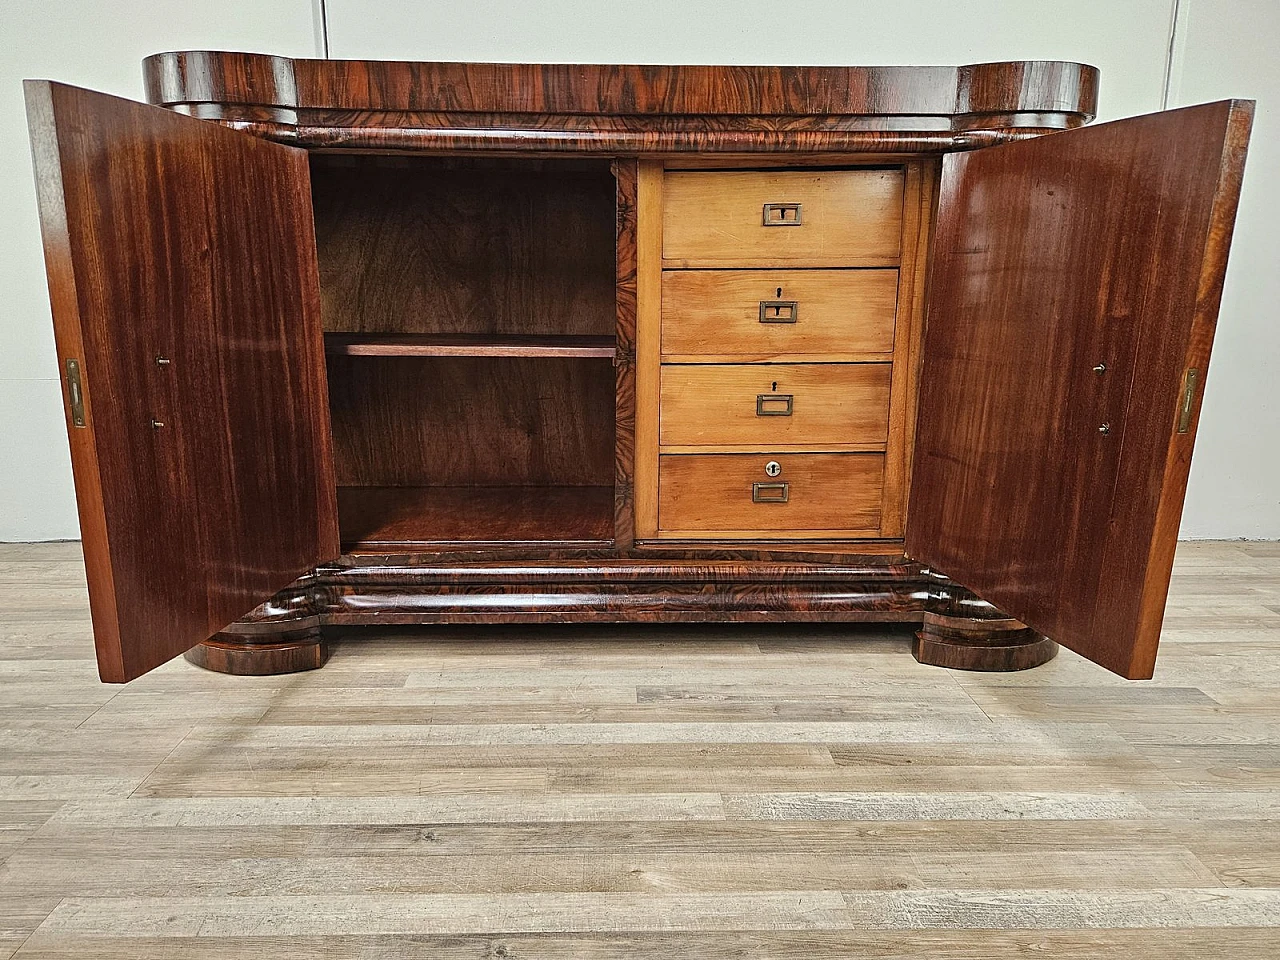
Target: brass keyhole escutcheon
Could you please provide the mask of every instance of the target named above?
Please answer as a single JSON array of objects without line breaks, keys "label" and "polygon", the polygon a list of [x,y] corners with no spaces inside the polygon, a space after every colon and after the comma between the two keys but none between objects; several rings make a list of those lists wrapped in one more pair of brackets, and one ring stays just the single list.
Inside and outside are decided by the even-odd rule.
[{"label": "brass keyhole escutcheon", "polygon": [[781,464],[776,461],[770,460],[765,466],[764,470],[767,476],[771,478],[779,476],[782,470]]}]

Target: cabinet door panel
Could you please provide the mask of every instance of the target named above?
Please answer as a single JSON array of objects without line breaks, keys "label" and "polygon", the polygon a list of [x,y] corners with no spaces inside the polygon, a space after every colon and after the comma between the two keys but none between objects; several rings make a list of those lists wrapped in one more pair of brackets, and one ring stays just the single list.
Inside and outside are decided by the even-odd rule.
[{"label": "cabinet door panel", "polygon": [[[106,681],[126,682],[207,638],[313,567],[339,553],[307,154],[164,110],[60,84],[31,81],[25,87],[60,368],[75,360],[79,368],[78,399],[63,379],[100,676]],[[72,415],[76,398],[83,404],[83,418]]]},{"label": "cabinet door panel", "polygon": [[905,549],[1034,628],[1117,673],[1136,679],[1152,675],[1208,358],[1216,318],[1253,110],[1249,101],[1224,101],[1150,115],[947,157],[943,167],[930,287],[917,437]]}]

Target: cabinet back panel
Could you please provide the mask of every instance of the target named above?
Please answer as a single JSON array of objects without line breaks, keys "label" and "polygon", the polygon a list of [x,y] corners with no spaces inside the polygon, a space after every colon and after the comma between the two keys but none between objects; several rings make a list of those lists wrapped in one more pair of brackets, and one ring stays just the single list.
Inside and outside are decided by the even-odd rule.
[{"label": "cabinet back panel", "polygon": [[312,183],[324,329],[336,332],[388,332],[454,334],[546,334],[613,335],[615,319],[615,183],[606,163],[517,163],[513,161],[465,161],[417,157],[319,156],[312,157]]},{"label": "cabinet back panel", "polygon": [[328,363],[336,474],[338,486],[612,486],[614,482],[614,370],[608,358],[406,358],[330,356]]}]

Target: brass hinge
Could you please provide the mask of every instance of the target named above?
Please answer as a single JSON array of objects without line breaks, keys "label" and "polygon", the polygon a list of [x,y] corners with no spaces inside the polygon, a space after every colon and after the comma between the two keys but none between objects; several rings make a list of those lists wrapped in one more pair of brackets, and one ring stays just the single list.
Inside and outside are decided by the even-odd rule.
[{"label": "brass hinge", "polygon": [[85,428],[86,424],[80,363],[78,359],[68,358],[65,363],[66,373],[68,403],[73,426],[79,428]]},{"label": "brass hinge", "polygon": [[1188,368],[1184,376],[1177,423],[1177,433],[1182,434],[1188,433],[1193,410],[1194,399],[1199,377],[1198,368]]}]

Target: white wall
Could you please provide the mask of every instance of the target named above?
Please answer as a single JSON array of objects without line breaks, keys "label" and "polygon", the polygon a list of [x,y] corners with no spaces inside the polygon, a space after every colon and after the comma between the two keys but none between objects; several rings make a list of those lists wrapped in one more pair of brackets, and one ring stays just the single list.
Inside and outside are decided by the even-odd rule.
[{"label": "white wall", "polygon": [[83,0],[77,2],[3,0],[0,4],[0,226],[0,317],[0,541],[76,538],[78,531],[29,152],[21,80],[27,78],[56,79],[136,99],[143,97],[141,59],[152,53],[176,49],[260,50],[298,56],[316,56],[312,0],[222,0],[215,4],[178,0]]},{"label": "white wall", "polygon": [[[1102,119],[1160,109],[1174,0],[1080,0],[1069,9],[1036,0],[794,0],[543,0],[326,0],[332,57],[530,61],[788,63],[961,63],[1009,59],[1059,59],[1089,62],[1102,69]],[[140,95],[140,58],[158,50],[209,47],[313,55],[312,0],[226,0],[211,8],[175,0],[7,5],[0,15],[0,191],[0,276],[6,292],[0,316],[0,540],[72,537],[76,529],[18,79],[51,77],[128,95]],[[1277,240],[1263,226],[1280,219],[1280,194],[1262,171],[1280,149],[1280,132],[1263,102],[1199,438],[1183,535],[1280,537],[1280,418],[1270,397],[1280,343],[1268,306],[1280,302]],[[1219,96],[1280,96],[1280,75],[1267,48],[1280,42],[1275,0],[1182,0],[1175,95],[1182,103]]]},{"label": "white wall", "polygon": [[1280,4],[1275,0],[1181,0],[1180,45],[1171,84],[1171,106],[1239,96],[1255,98],[1258,102],[1227,279],[1202,410],[1182,530],[1183,537],[1280,538],[1280,230],[1280,72],[1275,51],[1280,44]]},{"label": "white wall", "polygon": [[970,63],[992,60],[1055,59],[1087,61],[1103,69],[1103,115],[1117,116],[1159,108],[1172,0],[1078,0],[1069,14],[1043,0],[753,0],[547,0],[533,4],[509,0],[326,0],[331,55],[338,58],[430,59],[583,62],[819,64]]}]

